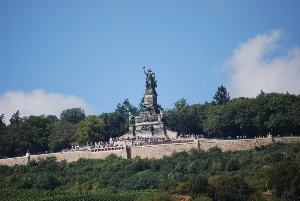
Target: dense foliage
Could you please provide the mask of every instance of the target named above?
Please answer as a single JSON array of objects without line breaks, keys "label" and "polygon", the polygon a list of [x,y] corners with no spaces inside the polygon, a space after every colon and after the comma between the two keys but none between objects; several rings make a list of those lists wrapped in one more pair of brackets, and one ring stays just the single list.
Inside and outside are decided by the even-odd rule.
[{"label": "dense foliage", "polygon": [[268,94],[262,92],[255,98],[238,98],[228,101],[228,97],[225,95],[217,95],[212,103],[198,104],[188,105],[185,99],[181,99],[175,103],[175,107],[166,111],[165,113],[168,125],[171,129],[181,134],[204,134],[205,136],[216,137],[234,137],[244,135],[251,137],[262,135],[266,136],[269,132],[274,135],[282,135],[300,134],[300,95],[272,93]]},{"label": "dense foliage", "polygon": [[[171,156],[160,159],[143,159],[139,158],[127,159],[120,158],[114,155],[110,155],[105,159],[80,159],[75,162],[68,163],[64,161],[58,163],[54,157],[50,157],[36,161],[32,160],[26,166],[20,165],[10,166],[0,166],[0,196],[6,196],[14,200],[12,196],[19,197],[14,192],[34,192],[40,196],[49,196],[49,200],[55,195],[65,200],[69,200],[75,196],[83,197],[87,200],[93,200],[89,196],[99,197],[101,193],[124,197],[122,199],[118,197],[117,200],[130,200],[123,196],[127,193],[134,200],[155,200],[154,196],[159,200],[173,200],[171,196],[176,194],[187,195],[196,200],[264,200],[270,198],[277,200],[296,200],[300,195],[300,143],[289,144],[275,143],[270,145],[244,151],[234,151],[222,152],[219,148],[215,147],[206,152],[202,150],[194,149],[188,152],[175,153]],[[127,192],[137,192],[133,195]]]},{"label": "dense foliage", "polygon": [[111,113],[103,113],[100,115],[91,115],[87,117],[86,116],[83,109],[79,108],[74,108],[68,109],[62,112],[59,119],[53,115],[44,116],[46,115],[37,116],[21,117],[18,110],[11,118],[8,125],[5,124],[5,118],[3,114],[0,117],[0,158],[16,156],[24,156],[27,150],[35,154],[49,152],[56,152],[64,149],[71,148],[71,142],[77,142],[80,144],[85,144],[89,142],[108,141],[110,137],[116,137],[122,135],[128,131],[128,116],[129,112],[136,113],[137,109],[131,105],[127,99],[122,104],[118,104],[116,110]]},{"label": "dense foliage", "polygon": [[[265,136],[269,132],[273,135],[298,135],[300,132],[300,95],[283,94],[275,93],[266,94],[262,91],[256,98],[238,98],[231,100],[229,94],[224,86],[220,86],[215,94],[211,103],[197,104],[189,105],[184,97],[176,102],[173,109],[163,109],[159,104],[160,111],[164,111],[163,120],[171,130],[176,131],[180,134],[202,134],[207,137],[215,137],[222,138],[242,136],[252,137],[261,135]],[[71,142],[77,142],[84,145],[88,142],[108,141],[110,137],[114,138],[122,135],[128,131],[129,122],[128,118],[130,114],[138,114],[139,109],[135,107],[126,99],[122,104],[118,104],[114,112],[95,115],[86,116],[83,109],[79,108],[72,108],[61,112],[60,119],[53,115],[21,117],[18,110],[9,120],[10,124],[6,125],[4,115],[0,115],[0,158],[15,156],[23,156],[28,150],[32,153],[56,152],[71,147]],[[141,103],[139,107],[141,109],[143,104]]]}]

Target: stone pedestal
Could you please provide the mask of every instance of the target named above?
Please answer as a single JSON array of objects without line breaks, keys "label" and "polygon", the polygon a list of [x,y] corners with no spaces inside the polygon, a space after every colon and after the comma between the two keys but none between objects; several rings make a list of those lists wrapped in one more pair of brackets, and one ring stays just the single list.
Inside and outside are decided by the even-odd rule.
[{"label": "stone pedestal", "polygon": [[146,75],[146,80],[145,84],[146,88],[144,95],[144,107],[139,115],[135,116],[129,115],[129,132],[123,136],[127,138],[134,137],[138,138],[141,137],[147,137],[145,138],[154,137],[161,137],[166,138],[166,129],[164,124],[162,120],[163,114],[159,109],[157,103],[157,94],[156,92],[157,82],[155,78],[155,74],[149,69],[146,73],[144,66],[144,72]]},{"label": "stone pedestal", "polygon": [[135,124],[134,125],[130,125],[129,130],[129,132],[133,133],[137,137],[165,137],[165,131],[164,124],[162,121],[160,113],[157,106],[157,95],[155,91],[150,90],[146,90],[144,96],[144,107],[142,111],[139,115],[134,117]]}]

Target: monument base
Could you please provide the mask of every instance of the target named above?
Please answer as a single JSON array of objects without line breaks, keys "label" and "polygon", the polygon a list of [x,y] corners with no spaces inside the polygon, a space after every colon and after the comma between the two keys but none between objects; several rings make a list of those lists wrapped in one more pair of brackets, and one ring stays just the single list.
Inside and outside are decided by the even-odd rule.
[{"label": "monument base", "polygon": [[132,138],[136,137],[137,138],[156,138],[161,137],[166,138],[166,129],[163,121],[162,120],[162,116],[163,116],[162,112],[159,108],[157,102],[157,94],[155,89],[157,85],[156,84],[155,75],[150,69],[146,72],[144,67],[144,72],[146,75],[146,89],[144,95],[144,106],[140,114],[136,116],[131,115],[129,118],[130,119],[129,124],[129,132],[123,136]]}]

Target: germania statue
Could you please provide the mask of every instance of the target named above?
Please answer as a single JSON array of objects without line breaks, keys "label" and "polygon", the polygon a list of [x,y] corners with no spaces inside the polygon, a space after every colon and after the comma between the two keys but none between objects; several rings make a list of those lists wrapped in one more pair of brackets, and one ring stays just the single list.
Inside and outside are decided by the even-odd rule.
[{"label": "germania statue", "polygon": [[157,81],[155,79],[155,75],[149,68],[146,73],[145,68],[146,67],[143,67],[144,71],[144,72],[146,75],[146,90],[152,90],[155,94],[156,92],[155,88],[157,87]]}]

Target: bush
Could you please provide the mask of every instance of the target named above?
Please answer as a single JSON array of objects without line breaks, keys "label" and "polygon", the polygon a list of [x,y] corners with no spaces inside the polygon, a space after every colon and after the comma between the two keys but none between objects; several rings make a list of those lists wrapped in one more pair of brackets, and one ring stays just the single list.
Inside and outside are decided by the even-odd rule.
[{"label": "bush", "polygon": [[170,194],[166,192],[158,193],[160,192],[156,193],[155,193],[152,200],[150,201],[174,201],[174,199],[171,194]]},{"label": "bush", "polygon": [[188,186],[186,182],[180,182],[176,188],[174,192],[174,193],[184,195],[188,195],[188,189],[189,191]]},{"label": "bush", "polygon": [[189,194],[193,199],[198,196],[203,195],[207,193],[208,182],[208,178],[207,177],[200,174],[195,177],[191,178],[187,185],[187,187]]},{"label": "bush", "polygon": [[282,198],[286,200],[293,200],[297,197],[300,197],[300,163],[283,163],[272,167],[266,171],[267,175],[265,179],[268,181],[268,188],[274,191],[274,195],[275,195]]},{"label": "bush", "polygon": [[45,172],[47,173],[45,173],[40,175],[38,175],[34,184],[34,187],[37,189],[52,190],[56,188],[56,187],[60,185],[60,181],[58,179],[54,174]]},{"label": "bush", "polygon": [[222,175],[224,176],[218,176],[210,178],[209,182],[210,188],[210,193],[209,191],[210,196],[214,198],[216,200],[223,200],[240,201],[244,201],[249,200],[249,197],[252,192],[250,188],[243,178],[235,176],[228,176]]},{"label": "bush", "polygon": [[176,187],[178,186],[178,182],[173,179],[169,179],[171,180],[165,180],[160,183],[160,185],[159,190],[165,192],[171,193],[171,194],[175,192]]},{"label": "bush", "polygon": [[160,183],[161,182],[157,179],[158,177],[158,173],[147,170],[146,171],[140,172],[130,177],[123,180],[122,179],[121,186],[122,187],[128,190],[138,190],[153,189],[157,189]]},{"label": "bush", "polygon": [[20,189],[29,189],[33,188],[34,184],[36,180],[36,175],[34,174],[27,173],[25,174],[17,180],[16,180],[14,184],[16,185],[14,186]]},{"label": "bush", "polygon": [[192,201],[212,201],[212,199],[210,197],[202,195],[202,196],[196,198]]}]

